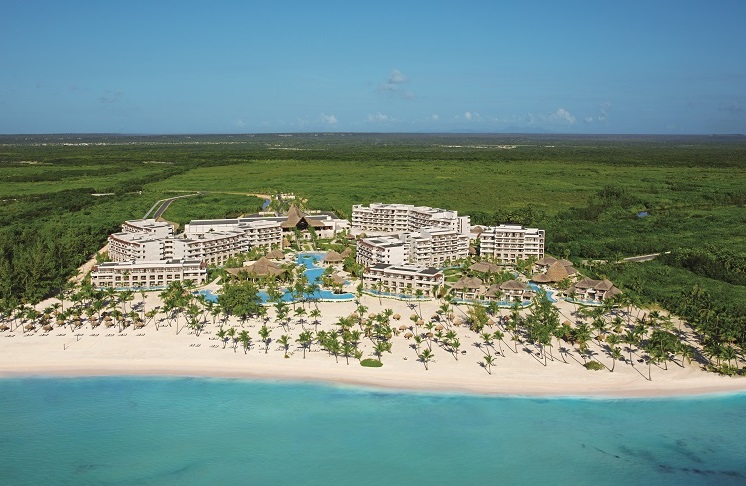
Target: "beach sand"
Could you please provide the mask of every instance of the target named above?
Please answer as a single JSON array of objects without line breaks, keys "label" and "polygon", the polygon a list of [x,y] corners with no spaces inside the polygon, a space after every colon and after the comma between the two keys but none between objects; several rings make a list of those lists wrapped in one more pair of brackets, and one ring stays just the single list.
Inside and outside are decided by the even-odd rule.
[{"label": "beach sand", "polygon": [[[633,353],[634,367],[628,362],[617,362],[614,372],[609,372],[613,361],[595,341],[590,345],[596,359],[608,367],[598,371],[587,370],[577,350],[571,348],[564,363],[556,343],[545,367],[537,348],[519,342],[515,352],[508,332],[502,347],[505,357],[498,355],[498,342],[488,351],[496,357],[490,375],[483,365],[485,350],[473,344],[482,342],[477,335],[464,327],[453,327],[462,342],[458,358],[432,342],[433,359],[427,370],[403,332],[393,338],[392,352],[382,355],[383,368],[361,367],[357,359],[331,356],[316,344],[304,356],[295,339],[304,328],[294,319],[288,331],[274,322],[274,310],[270,308],[271,343],[267,354],[259,337],[260,322],[250,318],[243,325],[234,317],[224,326],[247,330],[254,342],[246,354],[239,342],[235,350],[230,342],[225,346],[215,335],[219,327],[210,322],[199,336],[187,328],[181,329],[184,319],[180,318],[180,331],[162,321],[157,331],[154,322],[139,330],[130,327],[121,332],[100,326],[92,330],[88,324],[73,332],[68,328],[56,328],[46,335],[40,330],[25,335],[20,328],[0,334],[0,377],[31,376],[117,376],[138,375],[244,378],[277,381],[311,381],[406,390],[521,396],[628,397],[653,397],[738,392],[746,392],[746,379],[704,372],[696,362],[683,366],[669,361],[667,371],[655,364],[651,368],[652,381],[648,381],[648,364],[637,362],[640,356]],[[371,314],[388,308],[401,315],[401,321],[392,320],[392,328],[413,324],[409,318],[413,311],[404,302],[365,295],[361,300]],[[318,303],[322,323],[317,329],[333,329],[338,318],[353,313],[356,306],[354,302]],[[283,333],[291,336],[290,357],[284,359],[284,351],[276,341]],[[422,314],[426,318],[435,314],[440,302],[426,301],[421,304]],[[361,347],[364,357],[373,357],[371,341],[363,337]],[[148,309],[160,303],[156,292],[150,292],[146,302]],[[573,309],[571,304],[562,301],[559,305],[564,316],[569,316]],[[455,312],[457,319],[464,314],[465,307]],[[306,322],[305,328],[313,330],[314,326]],[[139,294],[133,304],[140,302]]]}]

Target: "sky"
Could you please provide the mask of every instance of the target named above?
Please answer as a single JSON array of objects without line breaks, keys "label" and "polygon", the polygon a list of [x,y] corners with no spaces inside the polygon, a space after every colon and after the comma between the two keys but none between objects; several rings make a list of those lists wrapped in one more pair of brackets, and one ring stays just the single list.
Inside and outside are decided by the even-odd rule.
[{"label": "sky", "polygon": [[137,134],[324,132],[526,132],[611,134],[746,134],[746,0],[663,0],[591,1],[559,0],[448,1],[223,1],[107,0],[85,1],[0,0],[0,133],[114,133]]}]

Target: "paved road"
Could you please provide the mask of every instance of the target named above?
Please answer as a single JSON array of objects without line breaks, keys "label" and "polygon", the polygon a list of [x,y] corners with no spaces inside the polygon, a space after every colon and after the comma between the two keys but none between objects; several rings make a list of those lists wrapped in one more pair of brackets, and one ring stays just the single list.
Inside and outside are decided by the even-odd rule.
[{"label": "paved road", "polygon": [[652,260],[656,258],[662,254],[660,253],[653,253],[655,254],[642,255],[624,258],[624,261],[631,262],[643,262]]},{"label": "paved road", "polygon": [[177,199],[188,197],[196,196],[204,194],[206,192],[199,192],[197,193],[178,196],[162,200],[155,203],[153,207],[146,213],[143,219],[147,219],[149,214],[153,211],[156,206],[160,203],[160,205],[151,218],[156,219],[162,216],[172,202]]}]

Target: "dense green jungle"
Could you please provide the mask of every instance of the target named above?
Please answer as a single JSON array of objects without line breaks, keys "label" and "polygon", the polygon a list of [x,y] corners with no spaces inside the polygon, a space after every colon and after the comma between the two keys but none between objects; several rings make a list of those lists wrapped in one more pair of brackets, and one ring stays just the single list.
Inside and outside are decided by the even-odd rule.
[{"label": "dense green jungle", "polygon": [[[308,206],[349,217],[353,203],[394,202],[449,208],[471,216],[473,224],[516,223],[546,228],[547,254],[570,258],[589,275],[610,277],[625,292],[647,305],[660,305],[692,321],[704,319],[743,342],[746,337],[746,210],[746,136],[639,136],[318,134],[209,136],[32,135],[0,137],[0,299],[10,307],[20,301],[34,303],[56,292],[84,261],[97,252],[124,220],[140,218],[160,199],[198,191],[204,194],[175,201],[163,217],[180,224],[196,218],[227,217],[258,211],[263,200],[253,195],[292,192],[308,200]],[[622,262],[624,256],[670,252],[646,264]]]}]

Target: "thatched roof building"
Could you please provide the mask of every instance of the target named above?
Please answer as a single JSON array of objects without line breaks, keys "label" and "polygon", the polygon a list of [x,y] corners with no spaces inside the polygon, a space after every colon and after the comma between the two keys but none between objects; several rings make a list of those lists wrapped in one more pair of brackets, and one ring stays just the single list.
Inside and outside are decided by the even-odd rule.
[{"label": "thatched roof building", "polygon": [[575,295],[576,298],[582,300],[590,300],[601,301],[622,293],[609,279],[596,280],[588,278],[583,278],[568,288],[566,295]]},{"label": "thatched roof building", "polygon": [[344,257],[339,253],[333,250],[330,250],[326,255],[323,260],[324,263],[340,263],[343,261]]},{"label": "thatched roof building", "polygon": [[469,270],[480,273],[497,273],[501,271],[501,267],[495,263],[489,262],[477,262],[469,267]]},{"label": "thatched roof building", "polygon": [[256,262],[243,268],[250,277],[258,277],[269,276],[276,277],[284,273],[286,271],[276,263],[272,262],[268,258],[262,257]]},{"label": "thatched roof building", "polygon": [[567,270],[559,261],[555,261],[554,263],[550,265],[546,273],[542,273],[534,275],[531,280],[538,283],[554,283],[559,282],[569,277]]}]

